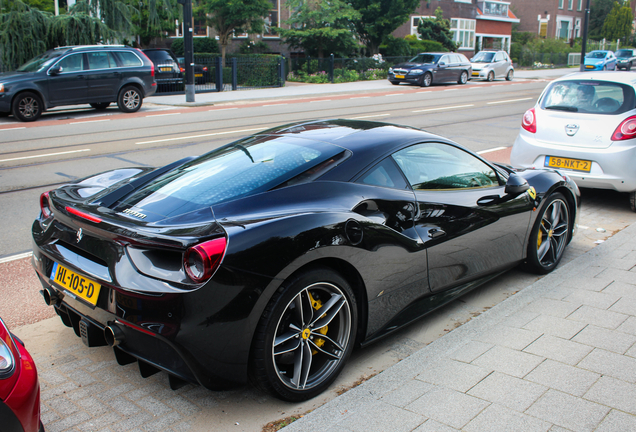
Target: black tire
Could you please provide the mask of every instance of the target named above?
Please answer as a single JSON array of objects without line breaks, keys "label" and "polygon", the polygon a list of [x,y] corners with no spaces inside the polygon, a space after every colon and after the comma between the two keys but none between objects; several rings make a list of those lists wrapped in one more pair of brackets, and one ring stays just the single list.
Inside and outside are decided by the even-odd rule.
[{"label": "black tire", "polygon": [[636,191],[633,191],[629,193],[629,197],[630,207],[631,211],[632,211],[636,212]]},{"label": "black tire", "polygon": [[41,98],[37,94],[30,92],[25,92],[19,94],[14,100],[12,104],[12,112],[15,118],[24,122],[36,121],[41,115],[44,109],[44,106]]},{"label": "black tire", "polygon": [[126,86],[120,91],[117,102],[120,110],[126,113],[132,113],[138,111],[141,107],[143,102],[143,98],[138,88],[134,86]]},{"label": "black tire", "polygon": [[607,69],[607,65],[604,65],[602,69],[604,71],[608,70]]},{"label": "black tire", "polygon": [[466,71],[462,71],[458,79],[458,84],[466,84],[468,81],[468,72]]},{"label": "black tire", "polygon": [[106,102],[104,103],[91,103],[90,106],[97,110],[104,110],[110,106],[110,102]]},{"label": "black tire", "polygon": [[[326,268],[316,268],[302,273],[284,284],[271,299],[258,324],[252,346],[249,371],[251,381],[260,388],[283,400],[294,402],[302,401],[315,397],[329,387],[343,368],[352,351],[357,328],[357,310],[356,299],[350,286],[340,275]],[[314,312],[326,308],[324,314]]]},{"label": "black tire", "polygon": [[514,72],[511,68],[511,70],[509,70],[506,76],[506,80],[508,81],[512,81],[514,76]]},{"label": "black tire", "polygon": [[561,193],[554,193],[546,199],[542,206],[538,217],[532,230],[529,238],[527,259],[525,264],[527,269],[538,274],[546,274],[554,270],[562,258],[565,248],[569,241],[571,221],[569,209],[566,199]]},{"label": "black tire", "polygon": [[494,71],[490,71],[487,76],[487,81],[490,82],[494,81],[495,77]]},{"label": "black tire", "polygon": [[628,71],[630,71],[632,66],[632,62],[630,61],[627,66],[626,69]]},{"label": "black tire", "polygon": [[432,81],[432,75],[430,72],[425,72],[420,80],[420,84],[418,84],[422,87],[428,87],[431,85]]},{"label": "black tire", "polygon": [[401,83],[398,81],[391,81],[389,82],[393,85],[398,85]]}]

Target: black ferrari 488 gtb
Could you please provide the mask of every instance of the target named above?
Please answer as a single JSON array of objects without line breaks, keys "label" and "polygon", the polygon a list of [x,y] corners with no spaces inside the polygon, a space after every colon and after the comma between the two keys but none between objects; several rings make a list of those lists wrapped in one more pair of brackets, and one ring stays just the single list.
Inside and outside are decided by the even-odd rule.
[{"label": "black ferrari 488 gtb", "polygon": [[489,162],[444,138],[416,129],[383,123],[347,120],[328,120],[297,123],[270,129],[211,151],[203,156],[187,158],[160,168],[121,168],[70,183],[40,196],[41,213],[32,227],[34,246],[33,264],[42,283],[45,300],[88,346],[111,345],[120,365],[136,361],[143,376],[166,370],[173,389],[187,381],[215,389],[248,380],[283,400],[306,400],[325,390],[339,374],[355,345],[366,345],[446,303],[519,263],[540,274],[556,268],[573,234],[580,204],[578,187],[566,176],[554,170],[519,170]]}]

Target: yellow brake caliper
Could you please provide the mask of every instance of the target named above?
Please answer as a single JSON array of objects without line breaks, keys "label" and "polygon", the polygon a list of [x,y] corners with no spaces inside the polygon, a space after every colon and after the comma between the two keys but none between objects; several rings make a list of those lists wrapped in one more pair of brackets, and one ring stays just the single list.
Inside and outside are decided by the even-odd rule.
[{"label": "yellow brake caliper", "polygon": [[[321,300],[315,300],[310,292],[308,291],[309,296],[312,306],[315,310],[319,310],[322,306]],[[321,347],[324,345],[325,341],[323,338],[317,338],[313,341],[317,347]],[[318,330],[319,333],[326,335],[328,331],[328,326],[325,326]],[[315,355],[318,351],[312,348],[312,355]]]},{"label": "yellow brake caliper", "polygon": [[[538,250],[542,243],[543,235],[541,229],[539,229],[538,233],[537,246],[537,250]],[[543,222],[541,225],[543,226]]]}]

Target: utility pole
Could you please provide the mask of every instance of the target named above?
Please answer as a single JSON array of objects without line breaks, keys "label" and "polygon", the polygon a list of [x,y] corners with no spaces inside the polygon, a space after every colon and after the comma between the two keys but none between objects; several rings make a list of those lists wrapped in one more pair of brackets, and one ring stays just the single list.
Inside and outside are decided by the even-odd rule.
[{"label": "utility pole", "polygon": [[583,34],[582,45],[581,57],[580,62],[580,70],[582,73],[585,69],[584,63],[584,59],[586,54],[586,47],[588,34],[588,30],[590,10],[590,0],[586,0],[586,6],[584,18]]},{"label": "utility pole", "polygon": [[195,102],[194,66],[193,47],[193,30],[192,25],[193,21],[192,16],[192,0],[176,0],[183,5],[184,29],[184,56],[186,76],[185,85],[186,102]]}]

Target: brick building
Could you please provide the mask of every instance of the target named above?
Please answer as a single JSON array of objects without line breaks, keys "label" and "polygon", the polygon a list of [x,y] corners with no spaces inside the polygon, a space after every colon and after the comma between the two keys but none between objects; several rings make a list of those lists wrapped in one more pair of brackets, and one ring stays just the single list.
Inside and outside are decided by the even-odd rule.
[{"label": "brick building", "polygon": [[557,38],[568,40],[582,36],[584,14],[587,0],[509,0],[513,11],[520,20],[519,30],[536,33],[543,37]]},{"label": "brick building", "polygon": [[421,19],[434,17],[434,12],[438,6],[442,9],[444,18],[450,20],[454,41],[460,44],[459,51],[471,58],[479,50],[489,48],[505,50],[509,53],[512,28],[512,24],[520,21],[509,8],[510,3],[506,1],[492,0],[454,0],[450,1],[432,0],[428,1],[423,0],[407,22],[396,30],[393,34],[396,37],[403,37],[407,35],[417,35],[417,28]]}]

